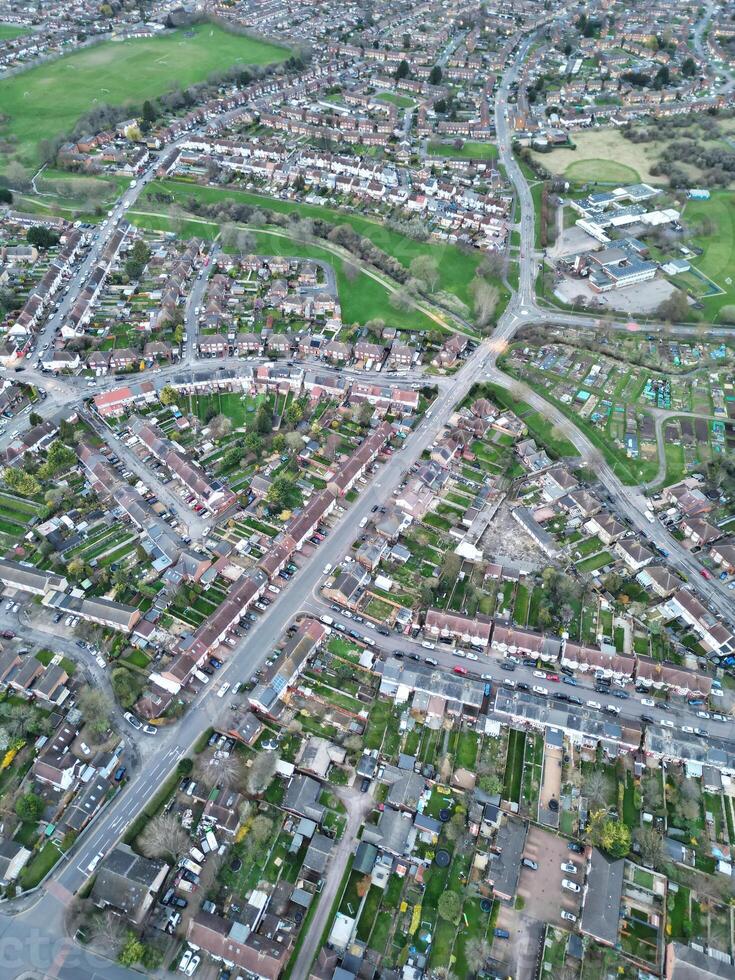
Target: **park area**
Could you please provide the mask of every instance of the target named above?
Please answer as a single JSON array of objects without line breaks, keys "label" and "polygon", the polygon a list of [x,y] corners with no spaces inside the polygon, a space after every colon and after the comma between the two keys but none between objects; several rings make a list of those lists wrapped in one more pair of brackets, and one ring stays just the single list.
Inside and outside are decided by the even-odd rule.
[{"label": "park area", "polygon": [[[322,206],[282,200],[244,191],[201,186],[174,180],[165,180],[149,185],[140,201],[165,191],[172,195],[173,201],[185,207],[192,197],[209,204],[228,200],[281,213],[296,213],[302,218],[320,219],[336,225],[348,224],[359,234],[369,239],[374,245],[393,257],[406,267],[418,256],[429,255],[436,260],[439,272],[438,290],[454,294],[467,306],[471,306],[470,286],[482,257],[479,252],[462,251],[456,245],[418,241],[401,234],[376,220]],[[345,320],[350,321],[349,315],[344,315]],[[291,256],[299,252],[290,251]],[[289,247],[294,248],[291,240]]]},{"label": "park area", "polygon": [[0,132],[3,145],[0,166],[6,166],[13,158],[28,168],[37,164],[39,142],[71,131],[80,117],[98,103],[135,106],[164,94],[175,87],[185,88],[233,65],[261,65],[285,59],[287,51],[283,48],[250,38],[229,33],[212,24],[204,24],[185,31],[168,31],[156,37],[106,42],[88,47],[0,81],[0,98],[4,120]]}]

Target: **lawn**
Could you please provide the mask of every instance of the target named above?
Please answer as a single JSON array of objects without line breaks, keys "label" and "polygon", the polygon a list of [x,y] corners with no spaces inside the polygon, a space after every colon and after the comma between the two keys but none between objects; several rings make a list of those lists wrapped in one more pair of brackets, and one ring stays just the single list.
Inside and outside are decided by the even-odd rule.
[{"label": "lawn", "polygon": [[377,97],[380,101],[392,103],[394,105],[399,108],[407,108],[415,105],[415,99],[407,96],[391,92],[382,92]]},{"label": "lawn", "polygon": [[27,27],[12,24],[0,24],[0,41],[12,40],[29,32]]},{"label": "lawn", "polygon": [[593,555],[576,563],[577,570],[584,572],[591,572],[603,567],[613,561],[613,557],[608,551],[604,551],[596,555]]},{"label": "lawn", "polygon": [[694,237],[693,244],[703,249],[703,254],[693,260],[693,265],[725,291],[721,294],[704,299],[705,315],[714,321],[723,307],[735,304],[735,283],[726,281],[732,278],[732,271],[735,266],[735,195],[732,191],[717,190],[712,192],[709,201],[689,200],[685,205],[683,216],[688,225],[708,226],[708,233]]},{"label": "lawn", "polygon": [[[438,289],[453,293],[467,305],[471,305],[470,285],[482,256],[478,251],[468,252],[450,244],[421,242],[407,237],[387,227],[381,222],[353,213],[343,212],[327,207],[277,199],[245,191],[229,190],[189,184],[172,180],[151,183],[144,193],[149,196],[163,190],[169,191],[183,206],[191,196],[209,202],[227,199],[282,213],[298,212],[304,218],[318,218],[334,224],[349,224],[356,232],[372,241],[376,246],[395,258],[407,268],[414,259],[427,253],[436,259],[439,270]],[[343,310],[343,319],[350,323],[351,319]],[[395,321],[395,311],[391,311],[390,320]],[[355,290],[355,283],[350,283],[349,290]]]},{"label": "lawn", "polygon": [[495,160],[498,156],[498,150],[495,144],[475,141],[467,141],[462,144],[461,148],[457,149],[450,143],[444,143],[440,141],[431,141],[428,147],[428,156],[435,157],[469,160]]},{"label": "lawn", "polygon": [[509,736],[506,767],[503,791],[503,798],[511,802],[519,802],[523,766],[525,742],[525,734],[519,730],[511,729]]},{"label": "lawn", "polygon": [[605,160],[593,158],[574,162],[568,165],[564,173],[569,180],[600,182],[622,184],[637,182],[639,178],[638,172],[631,167],[612,160]]},{"label": "lawn", "polygon": [[15,143],[14,155],[23,165],[32,166],[38,162],[38,141],[71,131],[79,118],[97,102],[135,106],[144,100],[157,97],[176,87],[185,88],[233,65],[261,65],[282,60],[288,55],[286,49],[257,40],[227,32],[213,24],[203,24],[185,31],[168,31],[157,37],[103,42],[0,81],[0,104],[7,119],[0,136]]}]

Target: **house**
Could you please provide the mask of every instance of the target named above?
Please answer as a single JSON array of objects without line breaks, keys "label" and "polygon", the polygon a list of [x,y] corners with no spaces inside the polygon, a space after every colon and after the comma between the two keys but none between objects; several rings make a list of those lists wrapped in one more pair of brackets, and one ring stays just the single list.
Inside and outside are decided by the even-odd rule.
[{"label": "house", "polygon": [[622,558],[626,565],[635,572],[639,571],[653,560],[654,554],[638,541],[634,538],[625,538],[618,541],[615,546],[616,553]]},{"label": "house", "polygon": [[410,813],[386,807],[379,815],[377,824],[365,823],[361,841],[374,845],[380,850],[386,851],[396,857],[402,858],[407,854],[409,841],[413,830],[413,819]]},{"label": "house", "polygon": [[664,502],[675,505],[685,516],[690,517],[700,516],[712,510],[713,504],[700,489],[697,481],[690,477],[679,483],[664,489],[662,494]]},{"label": "house", "polygon": [[312,777],[294,773],[289,782],[282,804],[283,808],[299,815],[313,820],[317,823],[321,823],[327,808],[319,802],[322,790],[321,783]]},{"label": "house", "polygon": [[657,595],[663,598],[670,596],[675,590],[681,586],[681,580],[662,566],[655,566],[649,565],[638,573],[636,579],[643,588],[650,589]]},{"label": "house", "polygon": [[591,534],[596,534],[605,545],[609,545],[613,543],[625,533],[626,527],[620,521],[607,511],[600,511],[589,519],[585,525],[585,529]]},{"label": "house", "polygon": [[98,907],[120,913],[134,923],[140,924],[150,909],[165,879],[169,866],[163,861],[150,859],[137,855],[127,844],[118,844],[103,860],[98,867],[91,895],[92,900]]},{"label": "house", "polygon": [[724,569],[729,574],[735,573],[735,543],[731,541],[726,541],[714,546],[710,549],[710,555],[714,561]]},{"label": "house", "polygon": [[290,936],[278,930],[274,939],[251,930],[249,925],[211,913],[200,911],[190,920],[187,932],[187,940],[198,949],[203,950],[216,959],[246,975],[264,980],[276,980],[280,975],[291,953],[292,943]]},{"label": "house", "polygon": [[424,626],[424,632],[428,635],[435,637],[451,637],[463,642],[485,647],[489,644],[493,626],[493,620],[479,613],[475,618],[464,615],[448,613],[440,610],[428,609],[426,615]]},{"label": "house", "polygon": [[340,765],[345,762],[346,750],[324,738],[312,735],[302,746],[296,758],[297,768],[319,778],[325,778],[332,764]]},{"label": "house", "polygon": [[592,848],[587,867],[587,881],[584,887],[582,911],[580,926],[582,932],[604,945],[613,947],[617,944],[624,877],[624,859],[610,859],[596,848]]},{"label": "house", "polygon": [[520,871],[520,864],[525,846],[528,827],[526,822],[515,817],[507,816],[496,832],[487,869],[487,877],[495,895],[504,902],[514,902]]},{"label": "house", "polygon": [[705,547],[723,536],[723,531],[703,519],[695,517],[696,518],[687,518],[682,521],[679,526],[681,531],[691,540],[694,546]]},{"label": "house", "polygon": [[677,942],[667,943],[665,955],[664,975],[665,980],[731,980],[733,972],[733,965],[729,957],[723,954],[713,955],[716,951],[713,947],[709,953],[698,947],[685,945]]}]

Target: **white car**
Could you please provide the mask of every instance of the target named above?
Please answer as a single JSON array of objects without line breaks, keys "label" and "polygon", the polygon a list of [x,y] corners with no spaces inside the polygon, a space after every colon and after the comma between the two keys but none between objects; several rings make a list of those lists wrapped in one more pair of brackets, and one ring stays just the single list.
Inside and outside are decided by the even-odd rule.
[{"label": "white car", "polygon": [[561,910],[560,915],[562,919],[569,922],[576,923],[578,917],[573,913],[566,910]]},{"label": "white car", "polygon": [[87,872],[89,873],[93,872],[97,865],[104,856],[104,851],[100,850],[90,862],[87,867]]},{"label": "white car", "polygon": [[545,671],[538,670],[534,670],[533,672],[533,676],[538,677],[544,679],[546,679],[546,675],[547,676]]},{"label": "white car", "polygon": [[580,893],[581,889],[580,885],[568,879],[562,879],[561,885],[563,889],[576,893]]},{"label": "white car", "polygon": [[562,871],[568,874],[576,874],[578,869],[571,861],[566,862],[562,862],[560,866]]},{"label": "white car", "polygon": [[653,699],[645,698],[641,698],[640,701],[641,704],[648,707],[655,707],[656,703]]},{"label": "white car", "polygon": [[593,700],[588,700],[586,703],[588,707],[593,709],[600,710],[602,706],[601,707],[601,703]]},{"label": "white car", "polygon": [[660,724],[665,727],[670,729],[674,729],[675,727],[674,723],[671,721],[667,719],[661,719]]},{"label": "white car", "polygon": [[681,726],[681,731],[688,734],[693,734],[694,732],[694,728],[690,726],[686,725],[685,726]]},{"label": "white car", "polygon": [[217,697],[222,698],[226,695],[230,688],[230,682],[226,682],[222,684],[217,693]]},{"label": "white car", "polygon": [[327,563],[324,567],[323,574],[328,576],[331,572],[333,567],[331,563]]},{"label": "white car", "polygon": [[194,974],[199,965],[201,961],[201,957],[198,953],[192,957],[191,961],[186,969],[186,975],[190,977]]},{"label": "white car", "polygon": [[548,695],[548,689],[542,686],[538,685],[534,685],[532,689],[533,693],[537,694],[538,696],[547,697]]},{"label": "white car", "polygon": [[178,968],[179,972],[186,973],[192,959],[193,953],[191,949],[187,949],[182,957]]},{"label": "white car", "polygon": [[363,517],[359,522],[359,526],[360,528],[364,528],[367,524],[367,517]]},{"label": "white car", "polygon": [[466,658],[469,660],[474,661],[478,661],[479,659],[478,655],[472,652],[468,651],[466,654]]}]

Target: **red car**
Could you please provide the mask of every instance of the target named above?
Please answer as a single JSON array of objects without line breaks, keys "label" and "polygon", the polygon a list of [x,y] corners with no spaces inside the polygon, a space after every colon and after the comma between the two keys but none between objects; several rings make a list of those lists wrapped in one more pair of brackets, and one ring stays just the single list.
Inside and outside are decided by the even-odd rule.
[{"label": "red car", "polygon": [[464,666],[458,665],[453,668],[454,673],[462,675],[468,675],[468,670]]},{"label": "red car", "polygon": [[547,674],[545,678],[549,681],[555,682],[559,682],[560,678],[557,674]]},{"label": "red car", "polygon": [[705,569],[701,569],[700,572],[701,576],[706,579],[710,579],[712,577],[709,571]]}]

